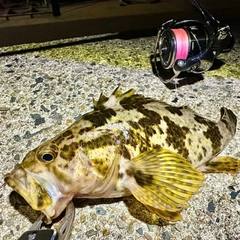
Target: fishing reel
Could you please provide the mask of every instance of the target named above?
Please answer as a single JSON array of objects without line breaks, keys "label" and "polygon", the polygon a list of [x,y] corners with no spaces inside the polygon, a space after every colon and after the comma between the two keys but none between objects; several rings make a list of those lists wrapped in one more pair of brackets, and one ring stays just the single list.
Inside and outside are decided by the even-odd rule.
[{"label": "fishing reel", "polygon": [[203,7],[197,0],[190,0],[191,4],[200,16],[200,20],[188,20],[178,21],[174,19],[170,20],[163,24],[158,32],[157,38],[155,46],[155,51],[153,61],[153,66],[155,69],[156,74],[164,83],[168,83],[178,76],[181,72],[185,72],[199,74],[206,72],[212,67],[214,60],[220,53],[229,52],[232,48],[234,44],[234,38],[230,31],[230,27],[228,25],[222,24],[209,13]]}]

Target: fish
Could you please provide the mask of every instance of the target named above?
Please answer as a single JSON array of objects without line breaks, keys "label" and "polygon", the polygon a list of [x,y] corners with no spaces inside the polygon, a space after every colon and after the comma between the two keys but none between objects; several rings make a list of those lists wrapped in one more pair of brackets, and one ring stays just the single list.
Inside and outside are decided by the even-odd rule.
[{"label": "fish", "polygon": [[59,216],[73,198],[116,198],[132,195],[151,212],[156,214],[165,221],[174,222],[181,220],[181,211],[189,207],[189,199],[200,191],[204,184],[205,178],[205,173],[225,173],[236,174],[240,167],[240,160],[230,156],[218,156],[233,138],[236,132],[237,119],[235,114],[230,110],[224,107],[220,108],[220,119],[216,122],[202,117],[186,106],[177,107],[155,99],[138,94],[132,89],[123,93],[119,86],[108,98],[102,93],[97,101],[93,100],[94,109],[83,115],[66,129],[56,136],[42,144],[28,153],[20,164],[4,177],[5,182],[25,199],[32,208],[44,213],[48,222]]}]

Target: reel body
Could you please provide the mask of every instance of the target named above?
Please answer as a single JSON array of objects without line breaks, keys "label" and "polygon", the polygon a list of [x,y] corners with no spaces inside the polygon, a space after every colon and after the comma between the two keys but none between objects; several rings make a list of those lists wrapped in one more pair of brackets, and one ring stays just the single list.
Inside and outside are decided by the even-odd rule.
[{"label": "reel body", "polygon": [[155,70],[158,76],[163,82],[167,83],[178,76],[182,72],[188,72],[200,74],[208,70],[213,64],[215,57],[221,53],[230,51],[234,44],[234,38],[231,33],[228,25],[223,25],[212,17],[199,3],[197,0],[192,1],[192,3],[201,14],[202,20],[187,20],[179,21],[172,19],[163,24],[158,32],[155,48],[154,60]]}]

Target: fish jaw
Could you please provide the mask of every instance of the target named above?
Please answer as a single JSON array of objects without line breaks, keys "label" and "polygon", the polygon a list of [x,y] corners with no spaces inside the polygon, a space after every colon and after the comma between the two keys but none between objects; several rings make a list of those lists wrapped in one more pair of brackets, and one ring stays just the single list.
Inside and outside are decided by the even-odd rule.
[{"label": "fish jaw", "polygon": [[71,200],[73,196],[69,195],[65,195],[61,193],[57,187],[49,181],[43,178],[37,174],[27,171],[29,170],[23,169],[20,164],[9,174],[5,175],[4,180],[11,188],[22,196],[34,210],[42,211],[46,216],[46,223],[51,223],[52,219],[58,217],[68,204]]}]

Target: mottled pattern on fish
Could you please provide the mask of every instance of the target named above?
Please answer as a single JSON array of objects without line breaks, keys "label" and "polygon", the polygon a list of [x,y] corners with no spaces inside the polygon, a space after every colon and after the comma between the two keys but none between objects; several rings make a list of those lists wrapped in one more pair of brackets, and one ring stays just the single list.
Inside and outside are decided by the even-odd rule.
[{"label": "mottled pattern on fish", "polygon": [[129,159],[141,153],[154,149],[167,148],[179,154],[188,160],[194,167],[198,167],[211,157],[219,153],[232,138],[235,133],[236,117],[229,111],[223,108],[220,113],[223,115],[225,111],[231,115],[233,127],[229,127],[230,132],[226,130],[230,122],[220,122],[217,124],[198,115],[186,107],[176,107],[170,106],[160,101],[138,95],[133,95],[133,90],[122,95],[118,89],[109,99],[102,95],[97,103],[95,103],[95,111],[88,113],[81,118],[59,136],[51,141],[59,146],[60,156],[66,160],[71,161],[79,147],[82,147],[86,153],[93,155],[93,160],[96,165],[99,165],[99,171],[104,174],[104,163],[107,159],[99,159],[99,153],[103,151],[109,146],[117,146],[121,145],[121,153],[125,158]]},{"label": "mottled pattern on fish", "polygon": [[[91,198],[108,197],[118,197],[132,194],[150,210],[166,220],[176,221],[181,218],[179,212],[184,208],[188,207],[187,202],[190,197],[197,193],[203,182],[205,176],[200,172],[224,172],[235,173],[240,166],[239,161],[229,157],[213,158],[220,153],[233,137],[235,133],[237,120],[232,111],[225,108],[221,108],[221,119],[216,123],[200,116],[187,107],[175,107],[154,99],[134,94],[134,89],[123,94],[118,87],[109,98],[101,95],[98,101],[94,101],[94,110],[84,115],[59,135],[43,144],[29,153],[21,164],[10,174],[6,176],[5,181],[25,198],[33,208],[41,210],[50,218],[57,217],[73,197],[87,197]],[[32,190],[32,186],[37,186],[38,192]],[[44,197],[39,197],[42,193]]]}]

